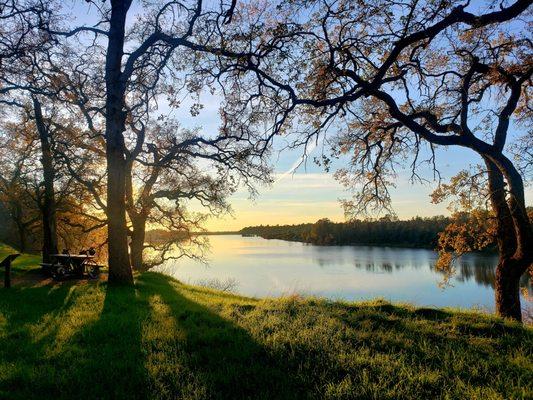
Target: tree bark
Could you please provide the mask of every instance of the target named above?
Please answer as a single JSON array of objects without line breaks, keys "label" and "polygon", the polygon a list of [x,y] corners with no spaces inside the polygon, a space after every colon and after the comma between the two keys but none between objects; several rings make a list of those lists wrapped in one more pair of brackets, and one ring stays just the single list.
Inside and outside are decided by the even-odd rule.
[{"label": "tree bark", "polygon": [[517,261],[500,255],[500,260],[496,269],[495,292],[496,311],[499,316],[522,322],[522,317],[520,297],[520,289],[519,285],[521,275],[520,270],[523,269],[524,265],[520,266]]},{"label": "tree bark", "polygon": [[110,3],[112,4],[106,61],[106,150],[108,181],[107,186],[108,249],[109,283],[133,284],[133,278],[128,251],[128,235],[126,219],[125,190],[125,147],[123,133],[125,129],[125,85],[123,81],[121,72],[125,32],[125,25],[126,17],[131,1],[115,0]]},{"label": "tree bark", "polygon": [[54,186],[55,173],[52,154],[49,132],[45,125],[43,118],[41,104],[36,98],[33,98],[34,114],[36,124],[40,139],[42,156],[41,161],[43,169],[44,197],[41,206],[43,236],[42,257],[44,263],[50,263],[50,254],[56,254],[58,251],[57,226],[56,217],[56,206]]},{"label": "tree bark", "polygon": [[145,219],[141,215],[141,217],[132,218],[132,231],[130,247],[130,253],[131,263],[134,269],[138,271],[144,271],[143,254],[145,240],[146,230],[146,223]]},{"label": "tree bark", "polygon": [[126,161],[126,205],[131,224],[130,261],[133,268],[138,271],[144,271],[143,254],[146,231],[146,221],[147,219],[143,209],[139,212],[136,210],[133,191],[133,176],[132,178],[133,158]]},{"label": "tree bark", "polygon": [[26,243],[26,227],[23,220],[22,208],[20,204],[12,200],[10,203],[10,210],[11,216],[16,226],[18,235],[18,247],[21,253],[25,252],[27,244]]},{"label": "tree bark", "polygon": [[[133,186],[133,178],[132,173],[134,158],[130,158],[126,163],[126,202],[128,214],[132,223],[130,250],[130,259],[133,268],[138,271],[146,271],[148,266],[144,263],[143,254],[146,232],[146,224],[151,207],[151,202],[150,195],[153,187],[156,182],[160,172],[160,167],[154,167],[151,172],[142,189],[137,202],[137,204],[134,199]],[[135,151],[130,155],[135,158],[139,153]],[[155,164],[159,159],[154,159]],[[136,205],[140,208],[138,211]]]},{"label": "tree bark", "polygon": [[[507,199],[504,175],[500,169],[490,159],[484,158],[488,173],[489,193],[492,207],[496,217],[497,229],[497,242],[500,259],[496,270],[495,297],[497,314],[503,317],[521,321],[520,289],[519,284],[521,276],[527,271],[533,261],[532,252],[533,243],[531,243],[531,225],[525,209],[518,199],[523,199],[523,193],[514,193],[520,186],[520,182],[510,186],[509,200]],[[504,174],[509,177],[509,173]]]}]

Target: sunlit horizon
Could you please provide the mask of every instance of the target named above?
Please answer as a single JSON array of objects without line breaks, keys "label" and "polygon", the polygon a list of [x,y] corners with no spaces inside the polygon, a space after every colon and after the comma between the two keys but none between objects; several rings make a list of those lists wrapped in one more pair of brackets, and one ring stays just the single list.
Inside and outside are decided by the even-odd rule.
[{"label": "sunlit horizon", "polygon": [[[250,199],[249,194],[241,189],[230,198],[233,210],[233,216],[229,215],[219,218],[211,218],[205,225],[206,230],[210,232],[231,231],[238,231],[247,226],[268,225],[285,225],[315,222],[319,219],[326,218],[336,222],[346,221],[339,199],[348,199],[351,195],[333,177],[332,173],[316,172],[299,172],[286,175],[281,172],[275,176],[284,178],[276,180],[270,187],[262,187],[258,188],[259,193],[254,199]],[[417,216],[428,217],[451,214],[447,203],[435,204],[431,203],[429,196],[436,186],[437,182],[431,182],[424,184],[411,184],[406,176],[398,178],[397,187],[391,190],[392,202],[393,209],[399,219],[409,219]],[[533,196],[533,189],[529,186],[526,190],[526,201],[529,205]]]}]

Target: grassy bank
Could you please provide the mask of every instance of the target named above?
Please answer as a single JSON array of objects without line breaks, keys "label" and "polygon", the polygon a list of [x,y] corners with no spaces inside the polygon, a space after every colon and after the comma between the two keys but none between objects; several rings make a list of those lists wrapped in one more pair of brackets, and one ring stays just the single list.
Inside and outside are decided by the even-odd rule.
[{"label": "grassy bank", "polygon": [[[34,275],[41,260],[39,255],[31,254],[21,254],[12,264],[12,269],[11,275],[14,280],[23,280],[28,277]],[[12,254],[16,254],[19,252],[7,245],[0,243],[0,261],[4,259],[7,255]],[[0,288],[4,287],[3,286],[4,276],[4,271],[3,267],[0,271]]]},{"label": "grassy bank", "polygon": [[[163,275],[148,273],[138,276],[135,289],[108,286],[103,282],[74,282],[36,287],[19,286],[9,290],[0,289],[0,399],[58,398],[88,398],[256,399],[372,399],[427,398],[490,399],[531,398],[533,394],[533,331],[489,316],[441,310],[418,309],[379,302],[351,304],[293,298],[278,300],[256,300],[185,285]],[[17,268],[24,270],[28,267],[22,262]]]}]

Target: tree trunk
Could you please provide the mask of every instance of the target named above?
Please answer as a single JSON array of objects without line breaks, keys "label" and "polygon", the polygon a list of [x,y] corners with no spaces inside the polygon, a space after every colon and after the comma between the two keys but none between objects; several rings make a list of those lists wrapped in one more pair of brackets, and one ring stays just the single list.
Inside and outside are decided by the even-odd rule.
[{"label": "tree trunk", "polygon": [[26,250],[26,236],[25,227],[17,223],[17,228],[19,236],[19,249],[21,253],[24,253]]},{"label": "tree trunk", "polygon": [[15,201],[11,200],[10,205],[11,209],[10,210],[11,216],[16,226],[18,235],[19,245],[18,247],[21,253],[24,253],[26,250],[26,228],[23,222],[22,209],[21,205]]},{"label": "tree trunk", "polygon": [[108,249],[109,283],[133,284],[133,278],[128,251],[128,234],[126,222],[126,213],[124,201],[124,172],[123,163],[121,157],[123,152],[108,146],[107,155],[107,169],[108,173],[107,200],[108,238]]},{"label": "tree trunk", "polygon": [[56,212],[56,207],[54,187],[55,172],[53,162],[49,133],[44,123],[40,101],[33,97],[34,113],[36,124],[40,139],[42,156],[41,161],[43,167],[44,197],[41,207],[42,219],[43,238],[42,257],[44,263],[50,263],[50,254],[56,254],[58,251]]},{"label": "tree trunk", "polygon": [[106,151],[108,180],[107,185],[108,250],[109,278],[109,283],[133,284],[133,278],[128,251],[128,235],[126,219],[125,190],[125,147],[123,133],[125,129],[125,85],[123,81],[121,72],[124,42],[126,17],[131,1],[115,0],[111,2],[112,7],[111,12],[108,44],[106,58]]},{"label": "tree trunk", "polygon": [[131,263],[134,269],[138,271],[144,271],[143,254],[145,240],[146,228],[146,223],[145,219],[141,217],[138,217],[135,219],[132,218],[132,226],[133,228],[131,237],[130,250]]},{"label": "tree trunk", "polygon": [[[133,189],[133,180],[132,173],[134,158],[139,154],[134,151],[131,155],[133,158],[128,159],[126,163],[126,201],[128,214],[132,223],[132,228],[130,248],[130,257],[133,268],[138,271],[146,271],[147,269],[143,259],[143,254],[146,232],[146,224],[148,216],[150,212],[150,207],[151,201],[149,197],[152,189],[159,175],[160,167],[154,167],[149,177],[146,181],[141,191],[137,204],[134,200]],[[136,204],[140,209],[136,210]],[[154,163],[159,159],[155,158]],[[142,144],[138,141],[138,145]]]},{"label": "tree trunk", "polygon": [[519,284],[521,275],[520,270],[521,270],[520,266],[516,265],[514,260],[503,257],[501,257],[496,270],[495,293],[496,310],[498,315],[503,317],[512,319],[518,321],[522,321]]},{"label": "tree trunk", "polygon": [[[520,289],[519,284],[521,275],[527,271],[533,260],[533,243],[531,243],[531,225],[524,206],[517,204],[517,199],[523,198],[523,185],[521,193],[511,193],[509,202],[506,193],[509,189],[505,188],[504,174],[491,160],[485,158],[488,174],[489,192],[492,207],[496,217],[497,229],[496,237],[500,258],[496,271],[495,298],[497,314],[503,317],[521,321]],[[516,183],[510,187],[511,191],[521,186]]]}]

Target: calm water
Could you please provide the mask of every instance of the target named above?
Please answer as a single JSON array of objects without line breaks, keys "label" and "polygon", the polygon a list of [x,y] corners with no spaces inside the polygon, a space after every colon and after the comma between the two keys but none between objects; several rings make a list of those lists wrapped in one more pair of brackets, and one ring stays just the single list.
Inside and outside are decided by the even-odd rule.
[{"label": "calm water", "polygon": [[[234,279],[238,283],[234,292],[255,297],[268,297],[295,294],[322,296],[333,299],[358,300],[381,298],[397,302],[406,302],[427,306],[447,306],[467,308],[474,307],[489,311],[494,309],[493,283],[494,279],[494,268],[498,260],[495,256],[477,254],[465,255],[458,264],[456,274],[451,281],[451,285],[443,289],[438,286],[444,276],[433,269],[437,254],[431,250],[359,246],[318,246],[278,240],[267,240],[255,237],[242,237],[238,235],[210,236],[211,248],[209,266],[190,260],[172,261],[160,267],[161,271],[171,275],[184,282],[193,284],[203,280],[217,279],[221,280]],[[524,306],[532,307],[532,303],[524,300]],[[525,278],[522,285],[529,284]]]}]

